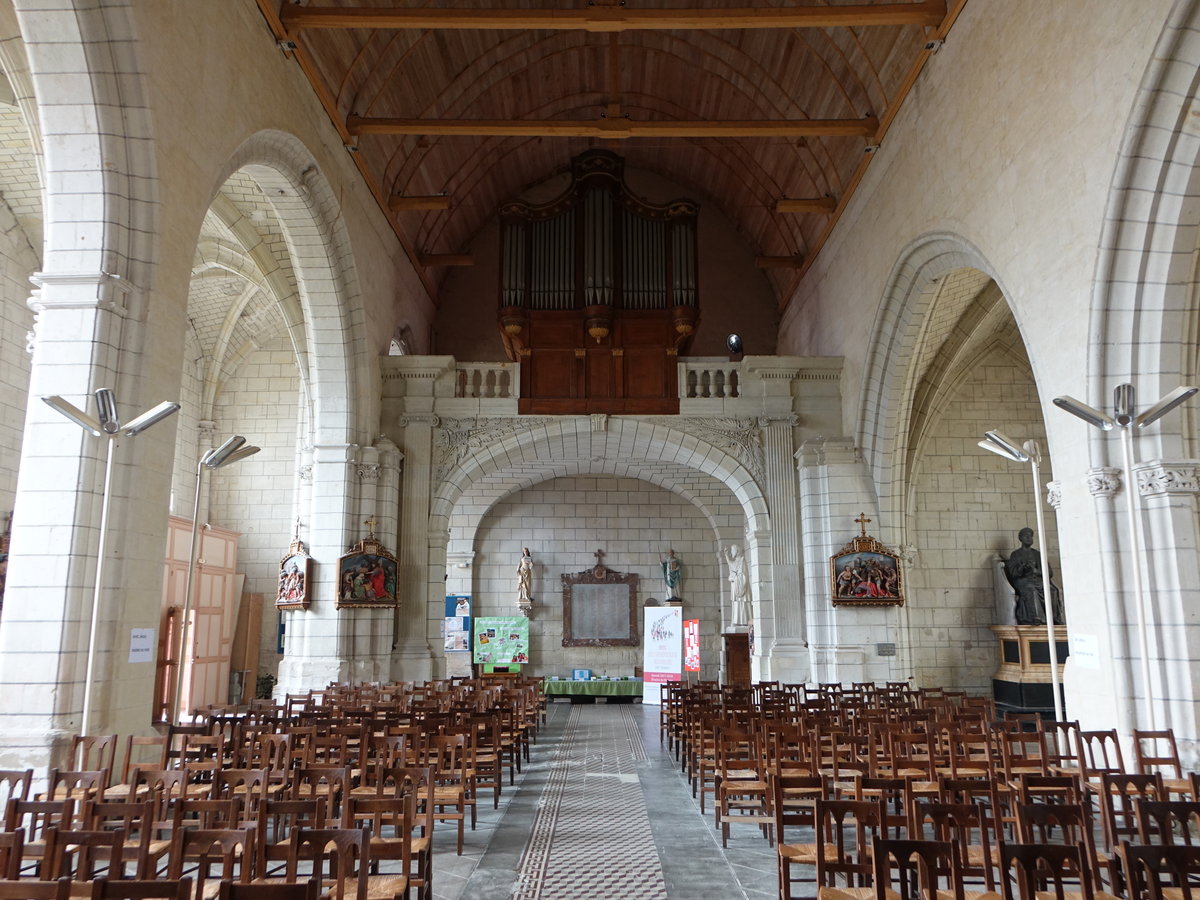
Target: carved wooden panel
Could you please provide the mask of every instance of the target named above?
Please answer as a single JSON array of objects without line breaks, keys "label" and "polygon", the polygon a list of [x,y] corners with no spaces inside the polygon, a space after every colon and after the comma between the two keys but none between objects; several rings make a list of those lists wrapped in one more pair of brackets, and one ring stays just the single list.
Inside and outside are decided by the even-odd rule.
[{"label": "carved wooden panel", "polygon": [[593,646],[598,647],[639,646],[637,589],[639,578],[636,574],[615,572],[598,563],[594,568],[577,573],[562,575],[563,595],[563,647]]}]

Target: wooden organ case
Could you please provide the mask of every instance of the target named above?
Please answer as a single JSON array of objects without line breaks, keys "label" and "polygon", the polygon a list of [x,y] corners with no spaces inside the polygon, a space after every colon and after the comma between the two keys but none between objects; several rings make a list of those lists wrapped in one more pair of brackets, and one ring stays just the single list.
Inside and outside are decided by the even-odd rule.
[{"label": "wooden organ case", "polygon": [[609,151],[591,150],[572,160],[572,184],[560,197],[539,206],[516,201],[501,206],[500,329],[508,359],[521,362],[519,412],[539,414],[678,414],[677,355],[686,352],[699,321],[696,242],[697,204],[680,199],[658,207],[636,198],[624,184],[622,159]]}]

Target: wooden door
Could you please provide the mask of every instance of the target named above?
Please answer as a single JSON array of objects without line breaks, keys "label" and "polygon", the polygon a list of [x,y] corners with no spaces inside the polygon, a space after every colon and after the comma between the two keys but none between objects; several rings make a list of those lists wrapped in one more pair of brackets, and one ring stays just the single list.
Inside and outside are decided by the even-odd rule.
[{"label": "wooden door", "polygon": [[724,685],[735,687],[750,687],[751,674],[750,659],[749,637],[748,633],[740,632],[723,633],[724,649]]},{"label": "wooden door", "polygon": [[[230,660],[242,577],[236,573],[238,533],[207,525],[198,537],[187,648],[181,660],[174,659],[173,645],[164,647],[160,667],[167,685],[180,676],[184,680],[179,706],[185,719],[198,707],[228,703]],[[169,524],[168,553],[164,586],[164,613],[178,619],[183,608],[191,533],[191,521],[172,516]],[[177,672],[181,661],[182,673]]]}]

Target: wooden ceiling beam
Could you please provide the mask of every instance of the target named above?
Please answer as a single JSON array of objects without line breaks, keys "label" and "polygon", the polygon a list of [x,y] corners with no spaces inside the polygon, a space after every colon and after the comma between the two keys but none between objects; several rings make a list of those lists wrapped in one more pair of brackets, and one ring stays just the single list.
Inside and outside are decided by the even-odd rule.
[{"label": "wooden ceiling beam", "polygon": [[419,264],[424,267],[466,267],[476,265],[472,254],[445,254],[421,253],[418,257]]},{"label": "wooden ceiling beam", "polygon": [[392,212],[407,211],[417,211],[446,210],[450,208],[450,198],[443,195],[415,196],[391,195],[388,200],[388,207]]},{"label": "wooden ceiling beam", "polygon": [[837,200],[830,197],[779,199],[776,203],[775,210],[779,213],[816,213],[829,214],[835,212],[837,205]]},{"label": "wooden ceiling beam", "polygon": [[798,269],[802,267],[805,259],[801,256],[760,256],[755,257],[755,266],[762,269]]},{"label": "wooden ceiling beam", "polygon": [[592,32],[619,32],[637,30],[776,29],[917,25],[937,28],[947,13],[945,0],[922,0],[923,2],[787,8],[680,9],[626,9],[618,7],[596,7],[577,9],[494,9],[488,10],[416,8],[412,9],[319,7],[285,4],[278,16],[289,31],[304,29],[357,29],[582,30]]},{"label": "wooden ceiling beam", "polygon": [[347,128],[352,135],[491,136],[588,138],[607,139],[654,138],[714,138],[873,137],[878,126],[877,118],[805,120],[684,121],[634,121],[626,119],[572,120],[511,120],[491,119],[441,120],[351,116],[347,120]]}]

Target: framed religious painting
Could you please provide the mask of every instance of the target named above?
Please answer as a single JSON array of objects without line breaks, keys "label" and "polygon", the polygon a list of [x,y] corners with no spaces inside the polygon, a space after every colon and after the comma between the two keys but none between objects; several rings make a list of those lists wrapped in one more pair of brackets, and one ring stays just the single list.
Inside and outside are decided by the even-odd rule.
[{"label": "framed religious painting", "polygon": [[871,521],[863,514],[856,520],[862,532],[830,558],[830,570],[832,603],[836,606],[872,606],[903,605],[905,597],[902,566],[899,556],[877,540],[866,533],[866,524]]},{"label": "framed religious painting", "polygon": [[336,607],[380,608],[395,607],[397,603],[398,568],[396,559],[374,536],[372,520],[367,521],[372,527],[370,535],[355,545],[350,552],[339,558]]},{"label": "framed religious painting", "polygon": [[306,551],[303,541],[295,540],[290,546],[287,554],[281,559],[276,604],[276,608],[287,610],[309,608],[309,588],[312,576],[312,559]]}]

